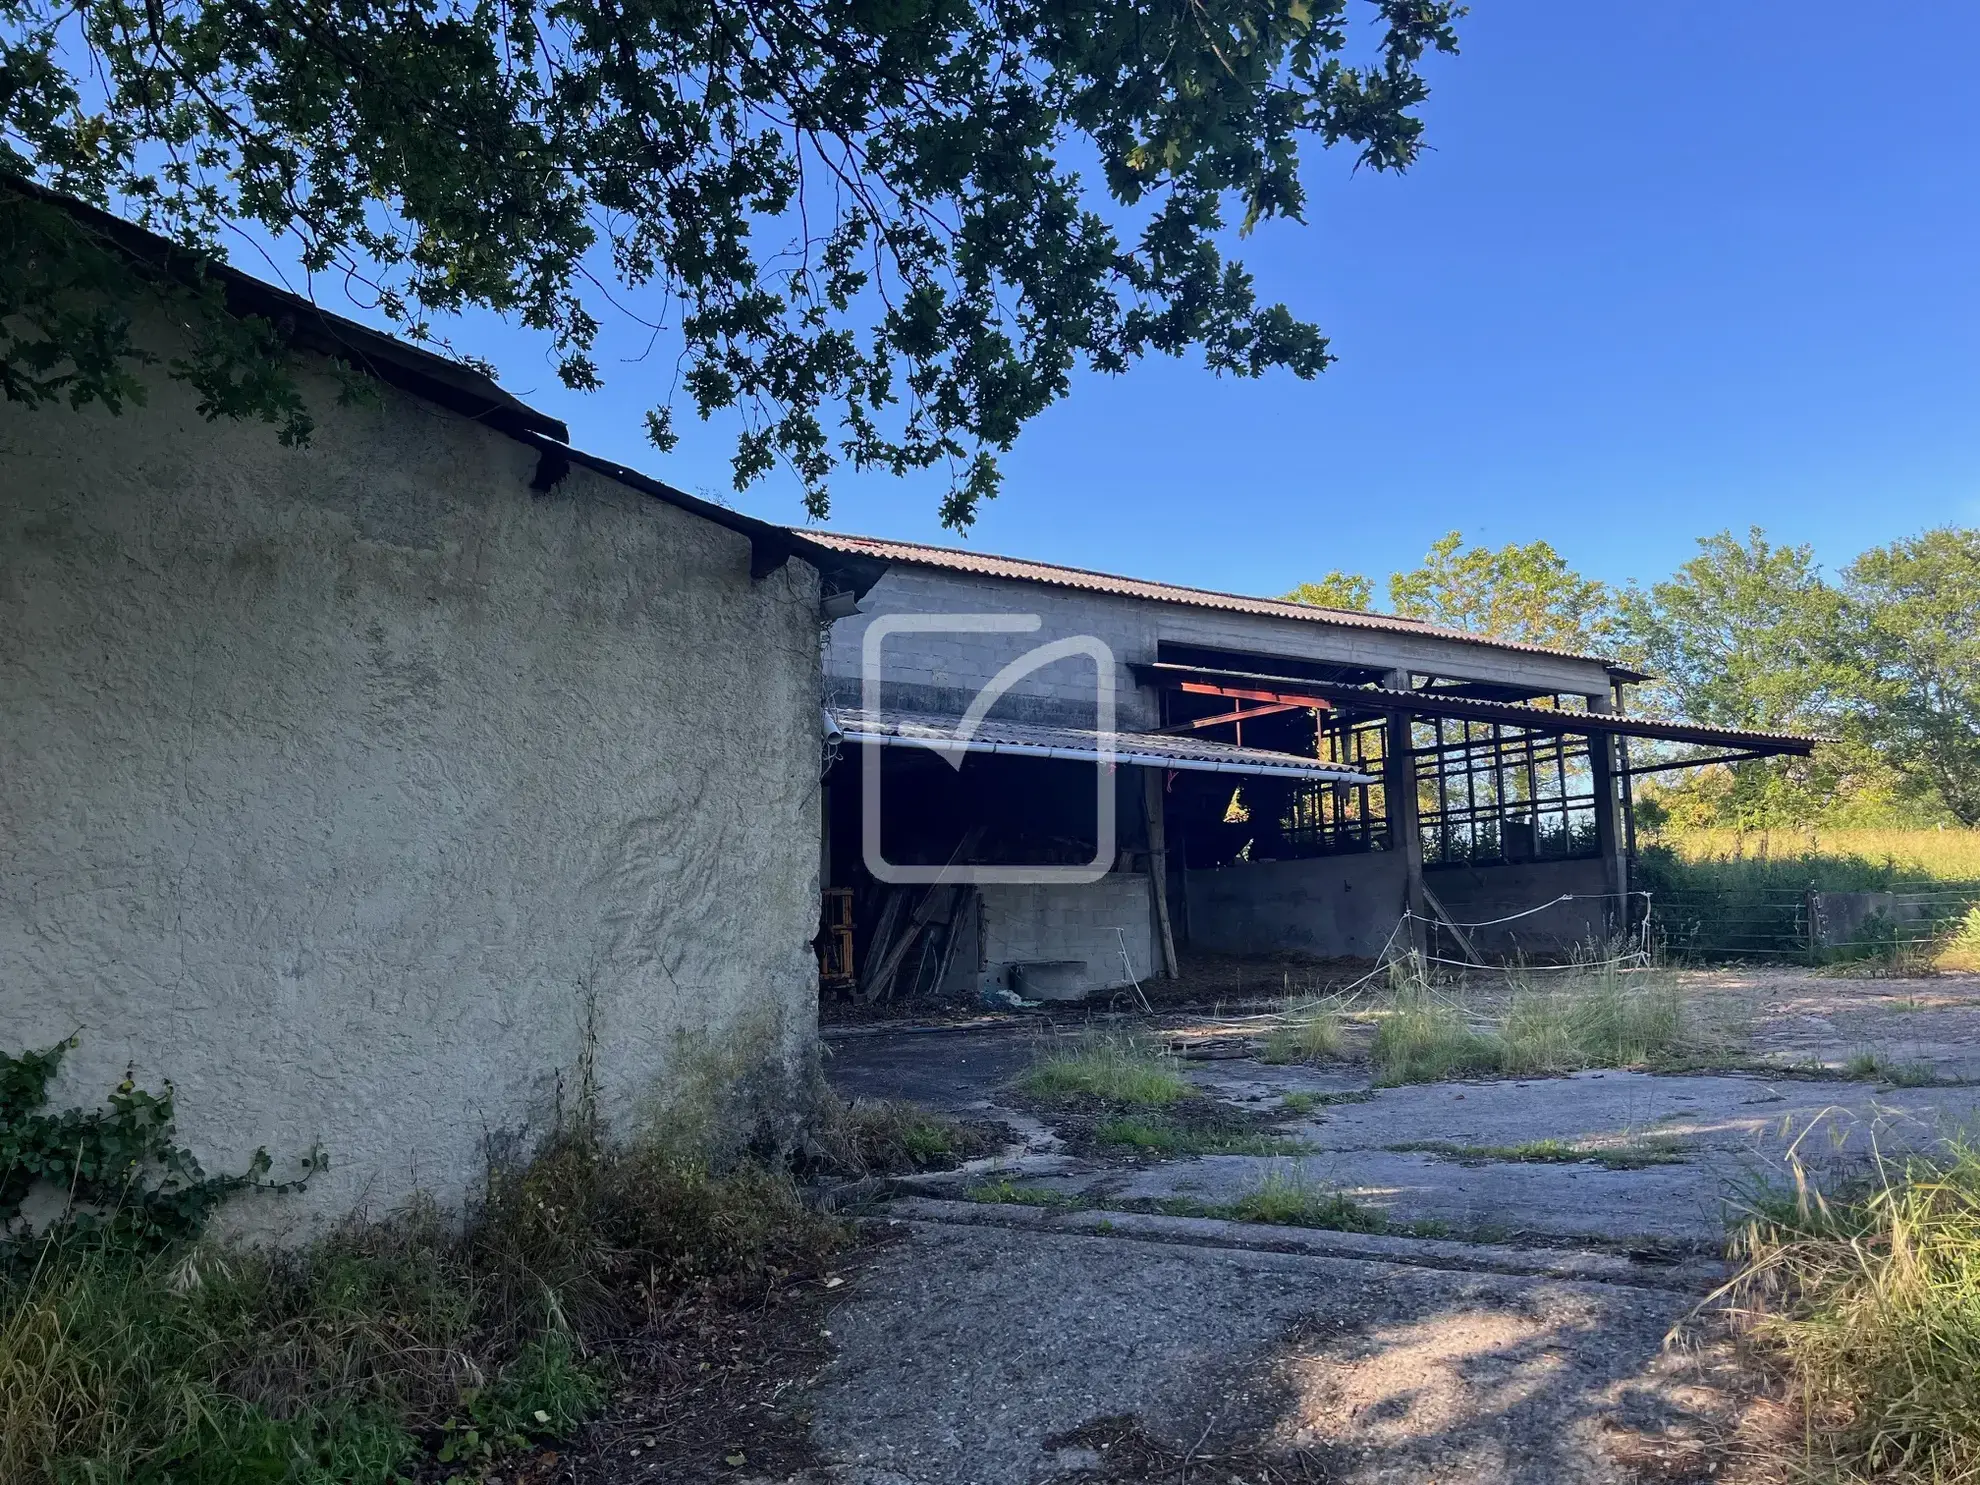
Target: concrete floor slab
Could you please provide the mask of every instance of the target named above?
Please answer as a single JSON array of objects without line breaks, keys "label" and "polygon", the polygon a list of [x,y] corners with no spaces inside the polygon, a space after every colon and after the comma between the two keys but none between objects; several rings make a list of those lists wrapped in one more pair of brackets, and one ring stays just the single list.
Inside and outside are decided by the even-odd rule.
[{"label": "concrete floor slab", "polygon": [[968,1112],[993,1099],[1034,1057],[1039,1035],[1025,1026],[986,1031],[869,1031],[829,1034],[824,1038],[826,1076],[848,1097],[902,1098],[948,1112]]},{"label": "concrete floor slab", "polygon": [[1690,1301],[1672,1292],[1498,1274],[1442,1272],[1345,1259],[906,1222],[906,1239],[881,1255],[830,1321],[838,1356],[813,1387],[815,1437],[837,1466],[828,1479],[920,1485],[1044,1485],[1074,1464],[1045,1448],[1046,1439],[1106,1416],[1131,1413],[1177,1450],[1245,1437],[1316,1449],[1339,1485],[1496,1479],[1534,1485],[1605,1485],[1639,1478],[1628,1461],[1632,1438],[1675,1439],[1710,1431],[1713,1400],[1682,1384],[1661,1344]]},{"label": "concrete floor slab", "polygon": [[[1271,1176],[1341,1193],[1401,1223],[1439,1223],[1458,1233],[1716,1243],[1742,1192],[1783,1175],[1790,1154],[1826,1180],[1878,1151],[1924,1148],[1980,1124],[1980,1086],[1897,1088],[1871,1083],[1747,1074],[1695,1076],[1597,1070],[1559,1078],[1454,1082],[1370,1090],[1364,1069],[1267,1065],[1247,1057],[1178,1064],[1205,1092],[1255,1110],[1273,1109],[1290,1093],[1364,1093],[1365,1100],[1329,1103],[1284,1121],[1283,1132],[1315,1149],[1301,1157],[1218,1156],[1147,1163],[1092,1161],[1025,1165],[1028,1183],[1091,1200],[1145,1203],[1177,1199],[1227,1206]],[[996,1100],[1035,1051],[1035,1039],[1006,1033],[867,1038],[838,1050],[831,1074],[847,1090],[911,1097],[958,1112],[997,1117]],[[1658,1150],[1676,1161],[1631,1169],[1491,1157],[1484,1152],[1554,1142],[1609,1151]],[[1028,1116],[1005,1112],[1012,1123],[1029,1124]]]},{"label": "concrete floor slab", "polygon": [[[1098,1157],[998,1103],[1051,1029],[834,1035],[827,1073],[845,1093],[908,1098],[967,1117],[1004,1117],[1029,1138],[1008,1163],[1013,1182],[1080,1194],[1099,1206],[1079,1211],[902,1201],[901,1242],[875,1259],[831,1321],[840,1354],[815,1387],[817,1437],[835,1461],[806,1485],[1046,1485],[1081,1463],[1045,1440],[1103,1417],[1130,1413],[1171,1446],[1246,1439],[1315,1450],[1324,1478],[1346,1485],[1501,1480],[1544,1485],[1718,1478],[1708,1441],[1737,1408],[1661,1340],[1711,1284],[1728,1192],[1778,1170],[1791,1147],[1820,1172],[1868,1153],[1919,1148],[1980,1123],[1980,1087],[1896,1087],[1760,1073],[1676,1076],[1623,1072],[1370,1090],[1365,1059],[1300,1068],[1223,1055],[1178,1064],[1204,1091],[1244,1109],[1286,1114],[1278,1127],[1312,1147],[1301,1156]],[[1941,1076],[1980,1077],[1980,977],[1870,984],[1775,972],[1721,971],[1682,979],[1700,1021],[1751,1060],[1838,1066],[1868,1050],[1889,1066],[1929,1062]],[[1119,1203],[1227,1206],[1273,1174],[1345,1194],[1401,1224],[1435,1222],[1453,1236],[1490,1236],[1490,1249],[1431,1236],[1361,1235],[1120,1213]],[[1540,1141],[1674,1153],[1678,1162],[1629,1168],[1508,1158],[1508,1148]],[[1200,1051],[1243,1050],[1245,1022],[1193,1032]],[[1292,1093],[1335,1096],[1295,1118],[1281,1104]],[[992,1179],[988,1169],[950,1178],[953,1187]],[[940,1178],[920,1177],[913,1188],[939,1197]]]},{"label": "concrete floor slab", "polygon": [[1714,1244],[1723,1233],[1724,1183],[1718,1170],[1696,1164],[1616,1171],[1591,1164],[1537,1164],[1502,1162],[1461,1165],[1429,1156],[1355,1151],[1300,1157],[1209,1156],[1126,1169],[1103,1167],[1027,1180],[1026,1184],[1100,1203],[1192,1202],[1215,1208],[1234,1204],[1270,1179],[1307,1187],[1317,1195],[1340,1194],[1398,1224],[1429,1224],[1471,1241],[1501,1242],[1533,1237]]},{"label": "concrete floor slab", "polygon": [[1367,1103],[1330,1106],[1296,1127],[1301,1136],[1330,1150],[1379,1149],[1410,1142],[1439,1141],[1471,1146],[1507,1146],[1544,1139],[1618,1146],[1667,1141],[1692,1150],[1754,1153],[1773,1159],[1794,1138],[1816,1128],[1821,1136],[1808,1151],[1868,1149],[1873,1138],[1884,1149],[1918,1147],[1972,1123],[1980,1112],[1980,1087],[1891,1088],[1855,1082],[1593,1071],[1560,1078],[1429,1084],[1377,1090]]}]

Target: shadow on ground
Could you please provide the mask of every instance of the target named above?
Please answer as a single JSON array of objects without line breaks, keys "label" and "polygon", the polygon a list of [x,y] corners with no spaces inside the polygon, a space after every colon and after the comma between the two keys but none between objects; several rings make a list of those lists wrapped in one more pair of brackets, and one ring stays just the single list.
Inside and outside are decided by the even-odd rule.
[{"label": "shadow on ground", "polygon": [[[1037,1485],[1113,1481],[1534,1482],[1723,1480],[1750,1388],[1721,1346],[1665,1346],[1724,1270],[1716,1256],[1742,1191],[1779,1176],[1789,1148],[1819,1172],[1859,1165],[1869,1152],[1928,1147],[1980,1119],[1980,1088],[1834,1078],[1860,1047],[1902,1049],[1942,1079],[1980,1075],[1980,982],[1897,987],[1740,972],[1690,986],[1746,1037],[1742,1071],[1680,1076],[1630,1072],[1370,1089],[1365,1065],[1271,1066],[1238,1054],[1181,1064],[1201,1090],[1296,1143],[1276,1153],[1181,1156],[1097,1149],[1009,1090],[1050,1027],[984,1027],[925,1034],[866,1028],[834,1037],[828,1073],[845,1093],[908,1098],[961,1117],[1005,1119],[1024,1143],[968,1171],[916,1180],[877,1215],[901,1240],[884,1249],[828,1320],[836,1355],[812,1386],[813,1436],[828,1464],[798,1478],[841,1485]],[[1227,1220],[1237,1199],[1272,1178],[1350,1197],[1381,1232],[1324,1231]],[[1190,1036],[1227,1054],[1244,1032],[1197,1017]]]}]

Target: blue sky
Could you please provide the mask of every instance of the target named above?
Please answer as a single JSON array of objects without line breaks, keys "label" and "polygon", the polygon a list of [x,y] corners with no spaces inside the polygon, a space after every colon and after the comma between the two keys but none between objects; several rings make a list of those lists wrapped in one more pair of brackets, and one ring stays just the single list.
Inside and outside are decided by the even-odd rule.
[{"label": "blue sky", "polygon": [[[1481,0],[1462,28],[1464,55],[1433,63],[1428,156],[1407,176],[1354,175],[1344,154],[1311,157],[1309,223],[1266,227],[1243,247],[1262,289],[1323,326],[1340,362],[1314,382],[1219,380],[1192,363],[1154,359],[1122,378],[1081,377],[1070,399],[1037,421],[1005,460],[1006,486],[966,541],[982,549],[1239,591],[1274,593],[1335,566],[1386,575],[1452,528],[1489,543],[1545,537],[1586,573],[1615,582],[1656,579],[1687,557],[1698,534],[1756,523],[1838,565],[1859,549],[1944,522],[1980,522],[1980,95],[1970,71],[1980,47],[1980,5],[1936,3]],[[681,447],[663,457],[639,433],[663,365],[607,363],[608,390],[582,398],[559,389],[537,344],[499,331],[463,343],[494,360],[511,389],[568,420],[579,444],[773,520],[803,518],[794,485],[776,478],[738,496],[727,490],[727,434],[683,417]],[[849,477],[835,488],[835,528],[943,543],[933,482]]]}]

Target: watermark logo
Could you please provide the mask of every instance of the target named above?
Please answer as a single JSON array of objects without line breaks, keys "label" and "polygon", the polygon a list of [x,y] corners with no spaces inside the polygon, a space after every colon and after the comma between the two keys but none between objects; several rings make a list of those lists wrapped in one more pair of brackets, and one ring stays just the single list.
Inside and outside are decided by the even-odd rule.
[{"label": "watermark logo", "polygon": [[[1094,667],[1095,726],[1092,751],[1015,742],[998,744],[998,751],[1063,758],[1072,766],[1090,766],[1095,780],[1096,849],[1090,861],[1074,864],[955,862],[940,865],[892,862],[886,857],[882,842],[882,746],[862,749],[862,851],[867,870],[879,881],[897,884],[1083,884],[1099,880],[1110,871],[1116,856],[1116,806],[1114,766],[1117,751],[1115,661],[1111,648],[1095,636],[1080,635],[1039,643],[1006,663],[977,691],[953,726],[917,729],[917,736],[894,739],[895,745],[921,747],[942,757],[959,773],[971,753],[991,750],[983,734],[991,710],[1018,682],[1043,667],[1068,659],[1090,658]],[[1028,634],[1040,631],[1043,620],[1037,614],[887,614],[874,617],[864,632],[861,670],[862,708],[870,718],[882,713],[888,641],[898,636]]]}]

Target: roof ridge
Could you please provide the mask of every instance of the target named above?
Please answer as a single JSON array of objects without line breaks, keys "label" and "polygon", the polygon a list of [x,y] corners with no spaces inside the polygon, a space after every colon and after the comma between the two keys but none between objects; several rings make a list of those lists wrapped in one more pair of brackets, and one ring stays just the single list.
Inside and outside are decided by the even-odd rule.
[{"label": "roof ridge", "polygon": [[1044,560],[908,540],[793,527],[810,535],[959,556],[1036,567],[1085,576],[1256,603],[1276,603],[1312,612],[1380,619],[1436,632],[1440,626],[1409,616],[1312,604],[1278,595],[1259,595],[1171,582]]},{"label": "roof ridge", "polygon": [[[841,549],[899,554],[897,560],[914,561],[919,553],[929,565],[1022,581],[1061,582],[1068,586],[1160,601],[1197,601],[1203,606],[1258,614],[1397,631],[1523,653],[1542,655],[1607,666],[1615,664],[1610,658],[1514,640],[1499,639],[1407,616],[1359,610],[1328,608],[1287,598],[1267,597],[1185,585],[1044,561],[921,542],[793,526],[813,540]],[[990,569],[990,563],[1034,572],[999,572]]]}]

